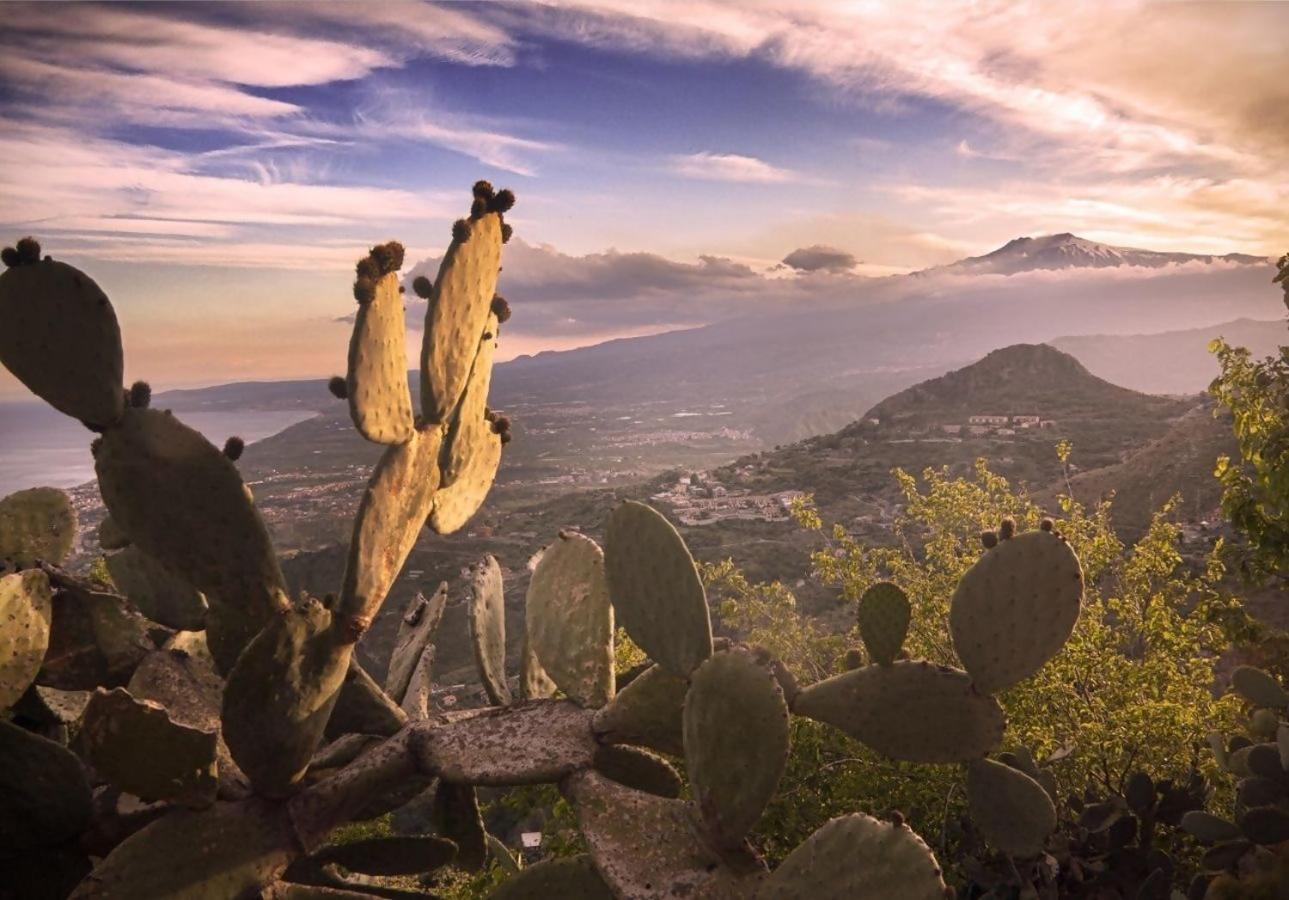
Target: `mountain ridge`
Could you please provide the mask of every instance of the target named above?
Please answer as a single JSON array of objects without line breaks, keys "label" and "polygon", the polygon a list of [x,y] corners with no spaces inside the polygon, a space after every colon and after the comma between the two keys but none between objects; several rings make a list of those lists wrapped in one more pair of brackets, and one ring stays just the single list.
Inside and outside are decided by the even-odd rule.
[{"label": "mountain ridge", "polygon": [[1214,254],[1156,251],[1112,245],[1081,238],[1069,232],[1055,234],[1017,237],[991,252],[922,271],[916,274],[942,273],[995,274],[1009,275],[1027,271],[1078,268],[1101,268],[1125,266],[1155,268],[1192,262],[1212,263],[1224,262],[1242,265],[1265,263],[1265,258],[1243,253]]}]

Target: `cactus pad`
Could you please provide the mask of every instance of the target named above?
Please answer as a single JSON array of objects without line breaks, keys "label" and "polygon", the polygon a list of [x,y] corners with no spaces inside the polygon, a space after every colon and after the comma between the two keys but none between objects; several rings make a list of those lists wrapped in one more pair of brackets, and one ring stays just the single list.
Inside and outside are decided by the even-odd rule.
[{"label": "cactus pad", "polygon": [[1240,829],[1234,823],[1199,809],[1187,811],[1180,820],[1180,827],[1201,842],[1208,843],[1216,843],[1235,839],[1241,836]]},{"label": "cactus pad", "polygon": [[355,426],[365,439],[382,444],[396,444],[409,440],[414,428],[414,415],[407,375],[404,307],[397,274],[390,272],[381,276],[375,285],[373,300],[359,304],[349,347],[346,387],[350,413]]},{"label": "cactus pad", "polygon": [[468,871],[477,871],[485,865],[487,857],[486,831],[483,823],[475,789],[471,786],[440,781],[435,790],[431,814],[435,832],[441,837],[455,844],[457,848],[456,865]]},{"label": "cactus pad", "polygon": [[489,896],[489,900],[548,900],[555,897],[564,900],[613,900],[613,894],[598,873],[588,855],[549,859],[527,867],[505,881]]},{"label": "cactus pad", "polygon": [[442,619],[447,599],[447,585],[444,581],[429,599],[418,592],[409,603],[400,621],[383,690],[392,698],[400,702],[405,694],[425,649],[432,639]]},{"label": "cactus pad", "polygon": [[862,638],[871,659],[881,665],[889,665],[898,657],[909,627],[911,609],[906,595],[898,586],[889,582],[880,582],[869,587],[860,598],[857,611],[858,622]]},{"label": "cactus pad", "polygon": [[158,702],[137,699],[122,687],[108,691],[101,688],[95,693],[85,711],[78,739],[84,757],[99,775],[118,788],[148,801],[173,800],[194,807],[206,806],[215,800],[216,786],[217,730],[191,727],[175,721]]},{"label": "cactus pad", "polygon": [[474,221],[464,236],[456,234],[443,259],[428,302],[421,359],[421,410],[429,422],[447,422],[460,399],[471,371],[479,344],[487,327],[491,302],[496,290],[501,251],[500,216],[490,212]]},{"label": "cactus pad", "polygon": [[244,633],[257,631],[273,612],[286,606],[283,577],[266,530],[234,464],[199,433],[162,410],[130,408],[118,426],[107,431],[95,460],[101,493],[110,512],[140,550],[205,594],[212,607],[217,601],[245,620]]},{"label": "cactus pad", "polygon": [[1011,856],[1030,857],[1041,851],[1048,836],[1056,827],[1056,811],[1052,800],[1045,789],[1034,779],[1018,769],[987,758],[972,760],[967,769],[967,799],[971,818],[992,845]]},{"label": "cactus pad", "polygon": [[220,900],[251,895],[285,868],[297,846],[286,807],[254,800],[218,804],[204,811],[178,810],[157,819],[119,844],[87,877],[71,896],[77,900],[135,900],[145,897],[184,897],[193,900]]},{"label": "cactus pad", "polygon": [[394,836],[360,840],[326,847],[314,854],[314,861],[321,864],[337,864],[351,871],[369,875],[411,875],[431,871],[450,863],[456,855],[456,846],[450,841],[431,836]]},{"label": "cactus pad", "polygon": [[1067,542],[1052,532],[1036,531],[1014,536],[983,555],[963,576],[953,594],[949,622],[954,648],[980,693],[996,693],[1036,673],[1067,641],[1078,618],[1083,592],[1083,576],[1078,558]]},{"label": "cactus pad", "polygon": [[89,823],[91,815],[91,791],[82,762],[63,745],[34,734],[4,719],[0,719],[0,845],[7,851],[57,844],[79,835]]},{"label": "cactus pad", "polygon": [[897,896],[902,900],[942,900],[949,895],[934,855],[924,842],[905,825],[888,823],[858,813],[832,819],[794,850],[770,876],[756,895],[757,900],[883,900]]},{"label": "cactus pad", "polygon": [[229,675],[222,708],[223,735],[234,758],[261,795],[282,796],[302,778],[323,737],[324,731],[348,670],[351,645],[340,643],[334,631],[329,611],[316,601],[308,601],[274,617],[261,633],[249,643]]},{"label": "cactus pad", "polygon": [[44,571],[33,569],[0,577],[0,660],[0,711],[15,704],[37,676],[49,646],[52,615],[52,595],[49,580]]},{"label": "cactus pad", "polygon": [[680,776],[667,760],[660,756],[642,748],[627,746],[610,745],[598,747],[595,754],[594,768],[601,774],[622,785],[657,796],[674,799],[679,798],[683,785]]},{"label": "cactus pad", "polygon": [[613,609],[610,604],[604,566],[604,554],[593,539],[567,530],[543,552],[532,574],[526,597],[526,616],[529,644],[544,670],[564,693],[579,704],[589,708],[602,708],[614,695]]},{"label": "cactus pad", "polygon": [[187,582],[171,573],[166,568],[136,547],[127,548],[106,558],[106,564],[115,586],[149,619],[176,630],[198,631],[205,629],[206,611],[205,598]]},{"label": "cactus pad", "polygon": [[556,691],[556,685],[542,667],[532,648],[530,639],[526,631],[521,652],[521,669],[519,683],[520,696],[522,700],[542,699],[553,697]]},{"label": "cactus pad", "polygon": [[597,711],[593,720],[593,727],[599,739],[607,743],[638,744],[667,754],[680,755],[684,753],[683,728],[683,710],[688,688],[687,680],[676,676],[655,664],[629,682],[608,705]]},{"label": "cactus pad", "polygon": [[780,687],[772,672],[748,650],[734,649],[713,655],[694,672],[684,705],[683,726],[685,756],[693,795],[712,840],[719,848],[737,848],[758,820],[775,791],[786,764],[789,746],[789,712]]},{"label": "cactus pad", "polygon": [[467,570],[470,594],[467,606],[470,631],[475,658],[486,692],[494,705],[507,705],[511,699],[505,671],[505,612],[502,573],[495,558],[490,554]]},{"label": "cactus pad", "polygon": [[637,645],[653,660],[676,675],[686,677],[712,653],[711,627],[704,589],[686,545],[672,524],[650,506],[626,500],[612,512],[606,530],[606,569],[611,598],[618,620]]},{"label": "cactus pad", "polygon": [[399,705],[409,721],[420,721],[428,718],[433,705],[432,699],[433,691],[433,667],[436,655],[436,648],[434,644],[427,644],[423,650]]},{"label": "cactus pad", "polygon": [[123,358],[120,331],[113,308],[102,290],[89,276],[64,263],[46,260],[5,270],[0,278],[0,362],[32,391],[61,412],[99,429],[115,424],[124,409]]},{"label": "cactus pad", "polygon": [[1265,708],[1283,708],[1289,705],[1289,696],[1274,677],[1252,666],[1240,665],[1233,671],[1231,678],[1231,685],[1234,690],[1256,707]]},{"label": "cactus pad", "polygon": [[985,755],[1001,741],[1005,723],[1002,709],[993,698],[976,692],[967,673],[921,661],[899,661],[888,667],[871,665],[824,680],[802,690],[793,706],[794,713],[831,724],[877,751],[891,757],[914,762],[940,763],[970,760]]},{"label": "cactus pad", "polygon": [[459,529],[478,511],[489,493],[501,461],[503,436],[496,431],[487,413],[487,401],[496,331],[496,317],[489,315],[488,328],[474,361],[462,398],[447,434],[441,485],[430,520],[430,527],[439,534],[449,534]]},{"label": "cactus pad", "polygon": [[726,897],[747,896],[731,883],[737,878],[703,842],[688,804],[682,801],[665,799],[622,786],[592,771],[584,771],[567,778],[562,788],[575,807],[579,824],[600,874],[617,898]]},{"label": "cactus pad", "polygon": [[340,693],[326,726],[326,736],[332,740],[348,733],[357,733],[391,736],[407,724],[407,717],[396,702],[386,694],[362,666],[357,657],[351,655]]},{"label": "cactus pad", "polygon": [[45,487],[19,491],[0,500],[0,570],[32,568],[39,559],[57,565],[62,565],[71,551],[77,533],[77,516],[66,493],[60,490]]},{"label": "cactus pad", "polygon": [[408,442],[387,448],[369,480],[361,501],[350,544],[339,610],[357,621],[355,639],[367,626],[400,572],[432,507],[439,478],[438,460],[443,432],[440,426],[428,426],[417,430]]}]

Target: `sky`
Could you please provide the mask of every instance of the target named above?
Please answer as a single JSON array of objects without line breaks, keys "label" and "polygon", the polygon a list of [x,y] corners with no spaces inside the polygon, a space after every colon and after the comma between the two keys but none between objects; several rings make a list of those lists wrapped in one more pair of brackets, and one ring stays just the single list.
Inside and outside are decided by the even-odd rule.
[{"label": "sky", "polygon": [[[1289,3],[760,2],[577,0],[551,3],[363,3],[5,4],[0,44],[0,235],[6,243],[34,233],[50,254],[87,270],[113,298],[126,340],[127,378],[147,378],[157,387],[327,375],[344,368],[353,263],[374,243],[397,238],[407,246],[407,272],[433,271],[478,177],[517,192],[501,284],[516,314],[502,334],[501,358],[675,328],[863,289],[863,281],[987,252],[1017,236],[1069,231],[1105,243],[1160,250],[1277,255],[1289,248]],[[7,373],[0,373],[0,399],[25,393]]]}]

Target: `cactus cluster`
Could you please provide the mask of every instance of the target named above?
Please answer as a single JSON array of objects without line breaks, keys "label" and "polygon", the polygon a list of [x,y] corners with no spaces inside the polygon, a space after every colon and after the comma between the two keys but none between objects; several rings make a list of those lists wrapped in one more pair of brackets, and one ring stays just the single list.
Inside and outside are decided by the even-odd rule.
[{"label": "cactus cluster", "polygon": [[[366,876],[428,872],[446,864],[477,869],[491,856],[510,874],[497,897],[944,898],[947,889],[936,856],[900,819],[886,823],[859,812],[830,820],[771,872],[748,840],[785,771],[792,714],[822,720],[895,759],[964,764],[969,804],[982,832],[1005,853],[1032,854],[1055,824],[1051,801],[1037,774],[988,758],[1003,738],[1004,714],[992,694],[1030,675],[1061,648],[1078,614],[1083,582],[1078,559],[1056,532],[1004,533],[958,585],[950,617],[962,670],[902,658],[909,601],[894,584],[875,587],[859,605],[860,628],[872,662],[800,690],[786,668],[762,649],[713,638],[705,589],[682,537],[657,510],[628,500],[613,509],[602,548],[588,535],[565,531],[531,563],[518,681],[507,679],[503,570],[491,556],[464,572],[471,644],[491,706],[461,711],[432,708],[435,637],[449,589],[415,597],[402,618],[385,682],[380,686],[358,665],[352,650],[380,608],[423,527],[447,534],[475,514],[492,484],[510,423],[487,408],[494,339],[510,307],[495,294],[504,222],[515,197],[480,181],[434,281],[412,285],[429,299],[421,358],[420,415],[415,415],[405,373],[400,244],[379,244],[358,264],[355,294],[359,302],[343,389],[357,430],[386,448],[363,494],[338,595],[290,600],[262,519],[229,453],[122,386],[120,342],[111,305],[87,276],[24,248],[0,281],[0,360],[34,391],[101,433],[94,462],[109,518],[99,532],[119,592],[62,570],[76,526],[63,497],[16,495],[0,504],[0,550],[11,572],[0,583],[0,764],[0,860],[26,885],[57,858],[74,897],[383,896]],[[575,812],[590,854],[521,868],[482,828],[476,787],[556,783]],[[329,840],[338,825],[411,808],[427,810],[434,829],[342,846]],[[613,664],[617,625],[650,657],[652,665],[618,689]],[[64,358],[35,365],[36,347],[67,347]]]}]

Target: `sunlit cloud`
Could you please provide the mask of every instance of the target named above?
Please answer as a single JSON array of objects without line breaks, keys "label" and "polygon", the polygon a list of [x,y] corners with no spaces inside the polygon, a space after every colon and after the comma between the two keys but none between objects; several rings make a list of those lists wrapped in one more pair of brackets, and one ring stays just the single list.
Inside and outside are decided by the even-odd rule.
[{"label": "sunlit cloud", "polygon": [[800,180],[800,176],[789,170],[777,167],[757,158],[741,155],[700,152],[675,156],[671,161],[671,169],[676,173],[689,178],[752,183],[782,183]]}]

